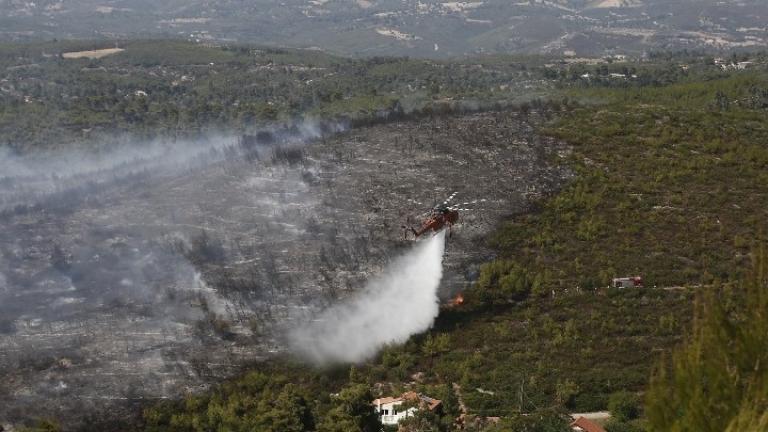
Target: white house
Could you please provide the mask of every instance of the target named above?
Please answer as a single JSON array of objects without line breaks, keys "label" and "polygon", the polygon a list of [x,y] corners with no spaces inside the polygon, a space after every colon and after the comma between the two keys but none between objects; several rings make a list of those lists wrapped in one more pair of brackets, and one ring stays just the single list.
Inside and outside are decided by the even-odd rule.
[{"label": "white house", "polygon": [[[401,421],[406,418],[413,415],[418,409],[427,409],[431,411],[438,409],[443,402],[411,391],[404,393],[398,397],[387,397],[376,399],[372,402],[381,419],[382,425],[396,425]],[[407,406],[403,406],[406,402],[410,402]]]}]

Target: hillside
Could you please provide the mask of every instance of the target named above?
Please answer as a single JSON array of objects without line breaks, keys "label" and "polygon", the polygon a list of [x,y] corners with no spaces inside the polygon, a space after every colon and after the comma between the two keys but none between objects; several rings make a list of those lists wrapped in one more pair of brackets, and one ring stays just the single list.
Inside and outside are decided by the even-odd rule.
[{"label": "hillside", "polygon": [[[347,383],[337,370],[335,382],[325,382],[327,393],[358,382],[389,395],[407,387],[445,398],[460,397],[479,429],[485,417],[503,417],[500,424],[487,430],[568,430],[557,412],[579,412],[606,409],[611,395],[634,394],[634,410],[639,410],[639,396],[647,387],[653,364],[677,345],[690,322],[694,296],[711,286],[739,280],[750,266],[749,256],[764,225],[767,193],[765,173],[768,151],[763,143],[766,120],[765,73],[741,73],[714,80],[688,82],[650,88],[605,89],[600,86],[567,91],[570,99],[601,102],[585,106],[565,105],[552,123],[541,129],[571,144],[573,152],[563,161],[577,172],[576,178],[560,192],[541,201],[538,211],[514,218],[489,239],[500,258],[482,267],[478,282],[465,294],[466,304],[443,310],[433,330],[402,345],[388,348],[376,360],[351,369]],[[171,405],[146,411],[150,430],[184,430],[195,422],[220,423],[204,411],[222,403],[235,411],[247,393],[225,386],[212,397],[190,398],[185,405]],[[646,288],[619,290],[606,287],[614,275],[641,274],[646,277]],[[451,419],[423,417],[416,430],[450,430]],[[323,372],[301,369],[282,372],[316,383]],[[611,430],[643,430],[643,421],[628,418],[627,423],[613,423]],[[336,403],[331,399],[319,402],[313,416],[322,421],[325,410]]]},{"label": "hillside", "polygon": [[[573,145],[567,162],[578,175],[563,191],[542,201],[537,211],[513,219],[490,240],[502,258],[482,268],[478,282],[465,294],[466,304],[443,311],[432,331],[399,347],[388,348],[376,360],[350,370],[349,380],[391,394],[405,387],[449,398],[460,397],[471,416],[504,418],[497,430],[567,430],[557,412],[606,409],[609,397],[627,391],[637,395],[646,388],[652,367],[661,356],[678,344],[692,317],[692,298],[710,284],[738,280],[749,265],[749,254],[764,227],[766,196],[764,170],[768,150],[761,144],[765,125],[764,74],[738,74],[717,80],[644,88],[588,88],[567,92],[574,100],[601,100],[597,105],[567,107],[545,130]],[[205,397],[172,409],[183,423],[195,418],[216,422],[200,410],[210,404]],[[647,277],[646,288],[625,290],[606,289],[612,275],[641,274]],[[153,430],[166,430],[168,407],[147,412]],[[240,396],[224,387],[215,400],[237,405]],[[643,430],[642,420],[613,425],[614,430]],[[435,430],[451,428],[442,418],[421,418]],[[707,130],[721,130],[722,140],[715,144]],[[318,419],[333,399],[313,411]],[[335,382],[326,391],[335,392],[343,383]],[[727,174],[738,167],[739,178]],[[733,101],[726,107],[716,101]]]},{"label": "hillside", "polygon": [[[721,59],[688,53],[655,55],[644,61],[570,60],[550,57],[488,56],[451,61],[392,58],[348,59],[319,52],[246,46],[212,47],[177,41],[131,41],[117,49],[104,42],[64,41],[1,46],[0,168],[0,422],[52,430],[218,430],[371,431],[380,429],[370,400],[414,390],[443,400],[445,410],[409,419],[409,430],[455,431],[458,416],[467,430],[567,431],[567,413],[627,408],[628,418],[614,419],[609,432],[646,430],[641,404],[658,361],[688,339],[697,298],[719,287],[728,290],[748,275],[768,217],[768,81],[764,54],[733,54]],[[360,295],[368,282],[415,245],[402,227],[453,192],[471,204],[448,240],[438,297],[443,304],[431,328],[356,364],[314,365],[293,351],[285,335],[292,328],[314,322],[322,311]],[[610,288],[613,277],[639,275],[645,280],[643,288]],[[554,8],[604,9],[605,2],[552,3]],[[398,309],[382,326],[406,319]],[[654,422],[667,412],[651,404]],[[623,2],[619,6],[638,9],[640,2]]]},{"label": "hillside", "polygon": [[557,55],[583,56],[627,54],[639,56],[653,50],[712,50],[750,49],[765,46],[765,23],[768,10],[764,2],[757,0],[742,0],[727,3],[710,0],[530,0],[512,2],[505,0],[459,1],[415,0],[292,0],[277,2],[272,0],[207,2],[178,0],[159,3],[140,0],[76,1],[43,0],[36,2],[2,0],[0,9],[6,11],[0,19],[0,39],[22,41],[58,38],[123,38],[168,37],[214,44],[255,43],[283,47],[306,47],[345,55],[364,56],[387,55],[445,58],[482,53],[541,53]]},{"label": "hillside", "polygon": [[41,43],[0,45],[0,142],[21,151],[32,148],[68,147],[75,143],[119,144],[129,138],[138,141],[168,138],[194,138],[222,133],[251,133],[263,126],[297,121],[302,118],[335,119],[348,122],[382,119],[391,114],[408,114],[425,109],[471,110],[494,105],[504,106],[540,98],[551,84],[535,68],[543,64],[541,59],[503,56],[454,62],[396,58],[357,60],[337,57],[314,51],[241,46],[214,48],[179,41],[132,41],[121,44],[122,48],[111,55],[91,59],[80,56],[115,48],[110,42],[68,41]]},{"label": "hillside", "polygon": [[[309,324],[318,313],[355,295],[413,242],[405,239],[401,225],[437,200],[459,191],[464,200],[485,199],[483,212],[467,218],[467,229],[451,245],[442,286],[430,301],[437,313],[437,294],[446,299],[471,283],[470,269],[487,259],[490,250],[480,242],[507,213],[524,211],[531,203],[527,193],[556,189],[567,173],[545,157],[560,146],[555,140],[537,141],[532,125],[542,117],[480,112],[486,105],[502,107],[541,93],[551,83],[507,57],[482,63],[450,63],[403,59],[347,60],[311,52],[254,48],[216,49],[175,42],[134,42],[97,59],[106,47],[79,42],[4,46],[5,69],[0,188],[0,369],[0,424],[29,424],[38,416],[55,418],[67,428],[86,428],[96,422],[135,428],[140,410],[149,402],[203,391],[246,370],[249,365],[292,353],[285,330]],[[489,166],[521,181],[513,184],[488,173]],[[488,72],[454,82],[476,69]],[[466,181],[485,177],[481,188]],[[477,138],[487,143],[482,151],[474,146]]]}]

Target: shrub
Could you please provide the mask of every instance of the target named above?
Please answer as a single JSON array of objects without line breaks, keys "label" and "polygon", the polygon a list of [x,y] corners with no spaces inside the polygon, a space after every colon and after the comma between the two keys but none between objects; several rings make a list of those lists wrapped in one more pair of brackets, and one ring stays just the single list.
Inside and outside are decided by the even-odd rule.
[{"label": "shrub", "polygon": [[624,422],[635,419],[640,415],[640,400],[637,395],[626,391],[620,391],[611,395],[608,402],[608,408],[614,418],[620,422]]},{"label": "shrub", "polygon": [[688,343],[673,353],[670,363],[668,358],[658,365],[646,395],[646,412],[651,431],[768,431],[768,369],[764,365],[768,363],[768,316],[765,312],[768,307],[768,256],[764,248],[755,253],[755,264],[751,274],[736,287],[704,290],[695,303],[695,318]]},{"label": "shrub", "polygon": [[481,266],[479,278],[475,286],[472,294],[476,295],[479,301],[484,304],[502,304],[511,301],[520,301],[525,299],[530,294],[533,284],[528,271],[524,268],[513,261],[505,260],[497,260]]},{"label": "shrub", "polygon": [[643,428],[633,422],[629,422],[619,421],[615,419],[612,419],[604,425],[606,432],[643,432]]}]

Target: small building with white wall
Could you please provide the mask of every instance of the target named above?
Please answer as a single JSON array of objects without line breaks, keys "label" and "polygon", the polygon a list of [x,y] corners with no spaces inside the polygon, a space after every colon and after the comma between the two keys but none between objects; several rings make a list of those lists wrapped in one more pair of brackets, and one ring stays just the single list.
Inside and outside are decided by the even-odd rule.
[{"label": "small building with white wall", "polygon": [[414,415],[419,409],[427,409],[430,411],[436,411],[442,404],[441,400],[434,399],[411,391],[404,393],[398,397],[387,397],[375,399],[372,403],[380,417],[381,421],[383,425],[397,425],[403,420]]}]

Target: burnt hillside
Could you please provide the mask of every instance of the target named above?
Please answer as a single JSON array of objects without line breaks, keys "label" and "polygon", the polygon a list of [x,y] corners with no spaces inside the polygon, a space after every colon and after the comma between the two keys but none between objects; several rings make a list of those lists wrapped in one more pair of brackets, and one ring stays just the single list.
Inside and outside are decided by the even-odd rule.
[{"label": "burnt hillside", "polygon": [[203,143],[178,144],[140,156],[129,154],[104,156],[97,170],[28,159],[15,160],[21,169],[3,179],[0,242],[0,379],[6,384],[0,392],[0,418],[16,422],[44,413],[74,424],[83,420],[82,408],[111,406],[110,416],[148,399],[169,398],[205,388],[217,379],[237,373],[245,363],[285,350],[283,331],[310,319],[318,311],[352,294],[407,244],[402,227],[436,202],[457,191],[457,201],[482,200],[464,215],[448,243],[442,293],[445,298],[465,288],[475,276],[476,265],[491,253],[482,240],[505,216],[524,211],[532,199],[556,189],[568,174],[551,163],[568,149],[533,132],[537,114],[488,113],[391,123],[337,133],[309,125],[272,130],[272,140],[221,139]]}]

